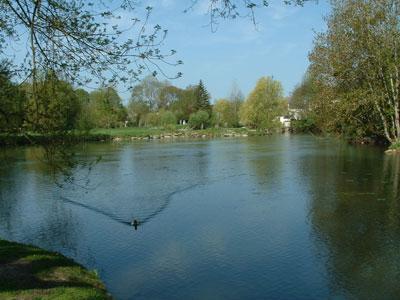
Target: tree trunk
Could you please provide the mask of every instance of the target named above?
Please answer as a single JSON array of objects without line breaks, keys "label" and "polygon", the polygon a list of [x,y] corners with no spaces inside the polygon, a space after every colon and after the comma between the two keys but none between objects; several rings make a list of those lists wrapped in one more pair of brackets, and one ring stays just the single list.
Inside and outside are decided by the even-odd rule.
[{"label": "tree trunk", "polygon": [[41,1],[42,0],[38,0],[35,4],[34,10],[33,10],[31,19],[29,20],[30,24],[30,45],[32,57],[31,59],[32,67],[32,98],[34,102],[36,110],[36,118],[34,126],[35,129],[37,129],[39,122],[39,103],[37,85],[37,61],[36,56],[35,33],[35,27],[36,15],[38,12],[40,7]]}]

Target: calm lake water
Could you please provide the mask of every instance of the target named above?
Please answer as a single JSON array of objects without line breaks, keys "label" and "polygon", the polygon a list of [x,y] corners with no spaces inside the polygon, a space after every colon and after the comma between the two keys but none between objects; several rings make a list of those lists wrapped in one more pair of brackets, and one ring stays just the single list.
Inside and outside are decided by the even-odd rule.
[{"label": "calm lake water", "polygon": [[[126,144],[90,144],[77,147],[68,168],[52,168],[45,163],[46,155],[39,148],[22,148],[4,151],[0,168],[0,236],[15,241],[29,243],[67,255],[90,269],[96,269],[112,295],[117,299],[249,299],[394,298],[400,298],[400,156],[385,156],[382,149],[350,146],[336,140],[303,136],[277,136],[255,138],[161,142],[155,141]],[[129,224],[134,218],[141,223],[136,230]]]}]

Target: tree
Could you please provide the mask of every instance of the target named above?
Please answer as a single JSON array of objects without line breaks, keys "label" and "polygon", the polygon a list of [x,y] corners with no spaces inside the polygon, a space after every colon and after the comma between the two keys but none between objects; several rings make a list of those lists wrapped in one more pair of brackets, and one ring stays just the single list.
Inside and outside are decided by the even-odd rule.
[{"label": "tree", "polygon": [[189,122],[190,126],[194,129],[202,129],[206,128],[209,122],[210,117],[208,113],[205,111],[200,110],[190,115]]},{"label": "tree", "polygon": [[398,17],[400,12],[400,1],[370,1],[341,0],[333,2],[333,10],[328,19],[328,29],[326,33],[322,33],[317,36],[314,49],[310,56],[311,64],[311,70],[322,84],[332,90],[333,97],[326,101],[326,106],[330,106],[336,111],[340,113],[342,124],[338,124],[338,130],[343,133],[364,136],[382,135],[391,143],[396,143],[400,138],[400,104],[399,100],[400,82],[398,67],[400,62],[398,57],[400,41],[400,21]]},{"label": "tree", "polygon": [[53,72],[49,70],[36,84],[36,97],[33,97],[33,85],[31,84],[24,85],[24,88],[28,97],[26,113],[26,118],[27,128],[34,131],[42,133],[55,133],[59,134],[75,128],[76,123],[80,108],[79,100],[72,86],[69,82],[62,80]]},{"label": "tree", "polygon": [[[144,71],[149,71],[155,74],[160,70],[159,64],[168,63],[168,57],[174,54],[174,49],[169,53],[162,53],[159,47],[165,39],[167,32],[162,30],[161,26],[155,25],[150,31],[145,29],[151,10],[150,6],[146,8],[147,12],[145,19],[141,22],[138,18],[126,19],[126,28],[120,28],[112,22],[120,17],[121,11],[133,9],[138,4],[132,0],[124,0],[114,4],[112,9],[108,8],[103,2],[94,3],[88,0],[2,0],[0,4],[0,53],[7,46],[6,40],[15,41],[26,41],[29,46],[21,49],[26,49],[25,58],[19,69],[22,70],[20,75],[29,78],[32,84],[31,95],[32,102],[38,102],[38,80],[41,73],[47,73],[49,69],[58,74],[62,74],[63,78],[81,85],[85,84],[93,78],[98,78],[101,84],[105,82],[112,83],[118,81],[127,83],[139,78]],[[181,62],[171,63],[175,66]],[[124,38],[130,34],[131,38]],[[154,65],[154,69],[149,68]]]},{"label": "tree", "polygon": [[126,111],[123,105],[122,106],[122,101],[117,92],[113,87],[104,87],[94,91],[90,95],[90,108],[93,113],[96,126],[102,128],[110,128],[121,127],[123,123],[126,119]]},{"label": "tree", "polygon": [[283,91],[281,83],[271,77],[263,77],[257,81],[256,86],[242,106],[240,113],[242,123],[252,128],[265,129],[269,130],[279,126],[278,116],[284,112]]},{"label": "tree", "polygon": [[[210,18],[210,22],[209,23],[212,31],[216,31],[218,27],[220,19],[235,19],[239,17],[247,17],[251,19],[254,25],[256,24],[255,9],[261,7],[268,7],[270,2],[271,1],[265,0],[208,0],[208,14]],[[307,0],[283,0],[282,2],[286,5],[303,5]],[[187,12],[195,6],[201,1],[197,0],[192,0],[191,3],[192,3],[185,11]]]},{"label": "tree", "polygon": [[162,110],[158,113],[160,113],[160,125],[165,127],[166,126],[176,125],[177,124],[177,120],[176,116],[170,111]]},{"label": "tree", "polygon": [[300,84],[295,87],[291,94],[289,99],[290,107],[297,109],[308,110],[312,102],[316,97],[316,85],[312,76],[308,71],[304,76]]},{"label": "tree", "polygon": [[[40,76],[51,71],[72,84],[85,85],[95,78],[96,84],[105,85],[113,84],[118,81],[128,84],[129,87],[145,73],[149,72],[153,74],[162,73],[168,77],[163,70],[164,65],[178,65],[183,63],[179,60],[175,62],[170,59],[177,52],[173,50],[165,52],[161,49],[167,35],[167,31],[157,24],[147,29],[152,8],[145,7],[145,16],[143,20],[135,17],[123,19],[127,27],[121,28],[116,22],[126,12],[137,11],[141,4],[135,0],[121,0],[108,3],[103,1],[81,0],[0,0],[0,56],[9,46],[13,46],[17,43],[23,43],[28,46],[19,49],[24,52],[25,58],[17,68],[20,78],[25,79],[31,83],[30,94],[31,100],[36,103],[33,107],[39,108],[38,84],[41,79]],[[211,27],[217,24],[217,18],[232,19],[242,15],[249,15],[254,22],[254,8],[262,6],[268,6],[268,1],[264,0],[255,1],[241,0],[209,0],[209,14],[211,18]],[[307,0],[282,0],[286,4],[301,4]],[[187,12],[199,1],[188,1]],[[179,71],[173,78],[181,76]]]},{"label": "tree", "polygon": [[[138,79],[144,70],[149,70],[149,65],[154,66],[154,73],[162,71],[157,63],[171,63],[164,60],[174,54],[174,50],[166,54],[162,53],[159,47],[164,41],[167,31],[162,29],[160,25],[155,25],[150,32],[145,27],[153,7],[146,7],[146,16],[142,22],[137,18],[125,19],[126,28],[121,28],[114,21],[120,19],[122,14],[126,11],[131,12],[136,10],[142,5],[135,0],[127,0],[113,1],[112,8],[102,1],[95,3],[89,0],[1,0],[0,5],[0,51],[6,47],[6,38],[13,42],[26,40],[30,46],[26,49],[27,60],[23,65],[29,75],[34,81],[38,71],[42,68],[51,68],[57,73],[62,71],[69,76],[68,80],[76,80],[89,71],[92,75],[104,79],[109,75],[112,82],[119,78],[124,82],[130,79]],[[246,0],[208,0],[209,8],[208,12],[212,20],[211,25],[217,24],[217,18],[233,19],[243,15],[249,16],[254,20],[254,9],[262,6],[267,7],[269,3],[265,0],[252,1]],[[283,0],[283,3],[302,5],[306,0]],[[198,0],[188,1],[186,12],[198,4]],[[125,35],[132,38],[125,39]]]},{"label": "tree", "polygon": [[210,99],[210,96],[204,85],[203,81],[201,79],[200,81],[194,92],[195,102],[195,106],[196,110],[201,110],[206,111],[209,115],[211,111]]},{"label": "tree", "polygon": [[11,72],[9,69],[9,63],[3,60],[0,64],[0,132],[16,132],[20,131],[24,121],[25,115],[24,107],[26,103],[26,96],[24,92],[15,84],[11,80]]},{"label": "tree", "polygon": [[155,111],[163,107],[165,103],[161,103],[162,101],[160,97],[161,95],[161,91],[166,87],[170,85],[168,82],[164,82],[160,81],[152,75],[146,77],[138,84],[132,89],[131,97],[130,101],[139,101],[143,102],[147,104],[150,110]]},{"label": "tree", "polygon": [[95,127],[95,121],[93,117],[93,114],[91,110],[90,101],[90,94],[86,91],[82,89],[76,89],[75,93],[78,99],[78,101],[80,105],[80,109],[78,114],[75,128],[79,130],[81,130],[87,132],[94,127]]},{"label": "tree", "polygon": [[155,126],[168,127],[177,124],[177,120],[175,116],[171,111],[167,111],[162,109],[162,110],[155,112],[150,112],[146,114],[143,120],[144,125],[147,126]]},{"label": "tree", "polygon": [[195,94],[197,86],[188,86],[187,88],[181,91],[178,99],[172,103],[171,108],[171,109],[179,120],[189,120],[190,115],[196,111],[196,99]]},{"label": "tree", "polygon": [[163,82],[151,75],[146,77],[138,84],[133,88],[128,106],[128,112],[130,120],[135,126],[139,126],[143,125],[146,118],[145,117],[148,113],[152,111],[154,112],[161,109],[169,109],[179,98],[182,90],[173,86],[167,81]]},{"label": "tree", "polygon": [[182,96],[183,90],[179,88],[172,85],[167,85],[163,87],[162,87],[159,94],[159,100],[158,107],[161,109],[170,109],[176,101],[177,102]]},{"label": "tree", "polygon": [[[170,54],[164,55],[158,48],[165,38],[166,34],[159,25],[155,25],[150,31],[144,28],[150,15],[152,8],[147,6],[145,19],[141,22],[138,18],[126,19],[126,28],[120,28],[114,21],[120,19],[123,11],[131,11],[139,5],[133,0],[114,1],[112,9],[104,3],[100,2],[95,4],[88,0],[28,0],[16,0],[12,1],[4,0],[0,2],[0,35],[4,42],[5,38],[16,40],[27,40],[29,44],[26,54],[28,61],[22,65],[31,73],[33,81],[39,70],[50,67],[57,73],[62,72],[72,80],[75,80],[81,76],[86,77],[83,73],[88,72],[92,75],[104,79],[109,76],[112,81],[118,79],[125,81],[132,79],[137,79],[144,70],[149,70],[148,64],[161,62]],[[126,40],[127,33],[131,33],[134,37]]]},{"label": "tree", "polygon": [[145,117],[150,111],[150,109],[148,105],[144,101],[131,99],[128,105],[127,109],[128,117],[132,125],[137,126],[142,126],[144,123]]},{"label": "tree", "polygon": [[239,112],[242,105],[244,101],[244,96],[236,82],[235,81],[232,85],[230,93],[228,99],[232,104],[235,118],[233,123],[231,124],[234,126],[239,126],[240,121]]},{"label": "tree", "polygon": [[150,126],[155,127],[160,125],[160,114],[157,112],[150,112],[145,116],[144,121],[145,126]]},{"label": "tree", "polygon": [[215,102],[215,103],[213,107],[213,112],[215,119],[215,125],[225,127],[232,127],[237,125],[237,115],[235,109],[235,103],[227,100],[225,99],[220,99]]}]

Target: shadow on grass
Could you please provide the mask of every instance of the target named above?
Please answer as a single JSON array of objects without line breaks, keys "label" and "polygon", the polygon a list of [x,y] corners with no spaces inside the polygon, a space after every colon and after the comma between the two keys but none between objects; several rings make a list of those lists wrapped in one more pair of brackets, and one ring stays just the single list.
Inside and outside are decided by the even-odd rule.
[{"label": "shadow on grass", "polygon": [[82,267],[71,260],[59,254],[50,252],[30,246],[0,240],[0,293],[14,294],[25,293],[30,290],[35,290],[35,295],[38,296],[38,291],[42,290],[44,294],[48,294],[49,290],[59,288],[66,289],[70,288],[77,289],[95,289],[107,299],[106,291],[103,285],[93,272],[89,272]]}]

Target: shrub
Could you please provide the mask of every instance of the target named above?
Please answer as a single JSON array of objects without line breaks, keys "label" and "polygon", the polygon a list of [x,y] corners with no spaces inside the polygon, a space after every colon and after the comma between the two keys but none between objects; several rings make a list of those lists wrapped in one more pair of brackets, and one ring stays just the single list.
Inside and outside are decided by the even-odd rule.
[{"label": "shrub", "polygon": [[399,140],[395,142],[390,145],[389,149],[394,150],[400,150],[400,140]]},{"label": "shrub", "polygon": [[160,125],[163,126],[172,125],[176,125],[177,123],[177,119],[175,115],[170,111],[161,111],[160,114]]},{"label": "shrub", "polygon": [[205,111],[200,110],[200,111],[191,114],[189,118],[189,125],[194,129],[203,129],[207,127],[209,123],[209,114]]},{"label": "shrub", "polygon": [[153,112],[149,113],[145,116],[145,125],[148,126],[158,126],[160,123],[160,117],[159,113]]},{"label": "shrub", "polygon": [[80,111],[76,122],[76,129],[80,130],[81,131],[87,132],[94,128],[95,127],[95,123],[94,123],[92,114],[88,105],[83,105],[85,106],[82,106]]},{"label": "shrub", "polygon": [[318,131],[317,127],[314,120],[311,118],[305,118],[307,119],[296,120],[292,120],[291,122],[291,126],[294,132],[299,133],[310,133],[308,132],[314,133]]}]

